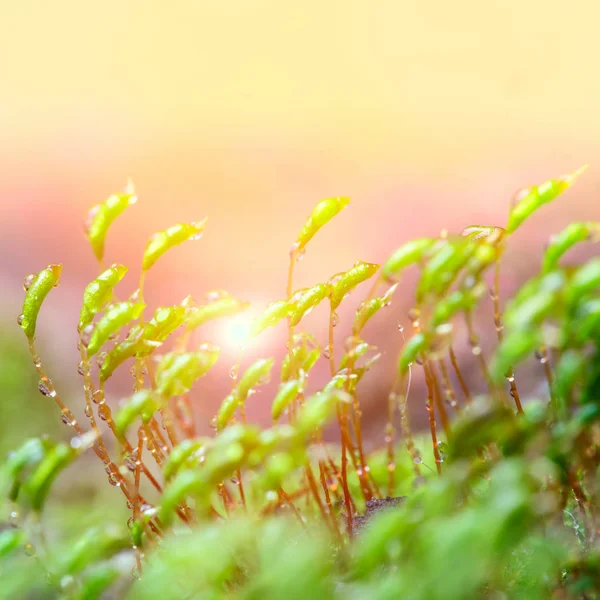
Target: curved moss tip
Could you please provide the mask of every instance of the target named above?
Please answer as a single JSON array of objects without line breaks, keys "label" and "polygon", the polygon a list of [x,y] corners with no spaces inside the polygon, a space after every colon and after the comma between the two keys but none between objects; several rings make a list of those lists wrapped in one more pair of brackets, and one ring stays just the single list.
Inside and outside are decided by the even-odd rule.
[{"label": "curved moss tip", "polygon": [[60,277],[62,270],[62,263],[58,263],[60,264],[54,264],[48,265],[47,269],[50,271],[55,281],[55,287],[59,285],[60,281]]},{"label": "curved moss tip", "polygon": [[569,186],[571,186],[577,178],[583,174],[588,168],[590,164],[585,164],[571,173],[565,175],[560,179],[563,181]]}]

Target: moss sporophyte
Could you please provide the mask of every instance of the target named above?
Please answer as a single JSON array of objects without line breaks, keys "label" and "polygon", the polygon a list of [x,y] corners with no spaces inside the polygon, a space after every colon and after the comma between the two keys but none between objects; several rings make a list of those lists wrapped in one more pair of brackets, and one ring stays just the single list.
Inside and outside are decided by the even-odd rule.
[{"label": "moss sporophyte", "polygon": [[[84,420],[77,420],[52,381],[36,348],[36,327],[46,296],[68,275],[56,263],[24,278],[25,299],[17,322],[25,334],[44,400],[56,403],[63,423],[74,431],[70,443],[56,443],[44,437],[25,441],[2,465],[0,484],[16,526],[0,532],[0,558],[15,562],[21,548],[36,557],[35,568],[45,573],[49,597],[97,598],[133,573],[136,581],[118,589],[132,598],[259,598],[299,597],[440,598],[529,597],[592,598],[600,583],[598,534],[600,439],[600,259],[595,257],[576,265],[566,259],[574,246],[600,240],[599,222],[574,222],[550,239],[537,273],[509,300],[500,296],[501,261],[514,233],[539,210],[568,190],[583,169],[569,175],[525,188],[514,197],[506,224],[469,225],[461,232],[403,242],[382,265],[358,260],[346,271],[302,289],[294,289],[294,269],[315,235],[350,203],[344,196],[319,201],[290,248],[288,275],[281,296],[263,308],[247,329],[250,341],[274,326],[286,330],[286,353],[280,365],[268,356],[247,364],[243,347],[231,371],[230,392],[218,400],[209,436],[197,417],[203,378],[222,357],[203,329],[208,322],[242,314],[251,304],[220,289],[148,312],[144,294],[145,273],[180,244],[200,238],[208,222],[178,223],[152,236],[142,258],[138,290],[129,298],[119,299],[119,283],[130,276],[127,265],[104,266],[109,226],[138,199],[131,185],[90,210],[87,233],[100,273],[85,287],[77,328]],[[56,554],[44,539],[42,514],[55,480],[84,452],[94,453],[102,462],[109,482],[122,495],[130,515],[125,530],[103,525],[83,532],[68,551]],[[390,326],[398,342],[398,356],[378,444],[364,442],[362,417],[363,385],[381,355],[363,331],[399,295],[411,297],[410,332]],[[547,385],[543,397],[525,404],[518,389],[519,368],[533,357]],[[278,378],[267,428],[251,423],[245,413],[258,387]],[[305,317],[319,304],[330,306],[325,344],[304,328]],[[117,405],[106,401],[114,373],[131,368],[132,393]],[[340,344],[339,308],[354,299],[361,284],[369,284]],[[428,435],[412,433],[409,416],[416,410],[427,414]],[[320,387],[310,375],[319,360],[328,363],[330,379]],[[407,268],[419,272],[414,294],[401,282]],[[423,397],[408,396],[416,373],[425,381]],[[333,423],[337,444],[323,433]],[[488,311],[487,324],[474,316],[477,310]]]}]

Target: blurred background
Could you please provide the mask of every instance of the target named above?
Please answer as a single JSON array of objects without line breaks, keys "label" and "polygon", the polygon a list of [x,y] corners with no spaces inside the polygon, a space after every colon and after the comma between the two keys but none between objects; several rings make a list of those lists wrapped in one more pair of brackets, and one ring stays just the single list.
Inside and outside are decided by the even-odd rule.
[{"label": "blurred background", "polygon": [[[175,223],[210,217],[204,239],[177,248],[160,261],[147,279],[149,305],[176,303],[189,293],[201,300],[205,291],[220,287],[253,303],[253,314],[284,295],[288,250],[317,200],[334,195],[350,195],[352,204],[314,239],[297,269],[296,288],[311,285],[352,266],[357,259],[382,263],[397,246],[413,237],[438,234],[442,228],[457,232],[470,223],[504,225],[512,195],[520,187],[566,173],[587,162],[592,166],[575,187],[518,232],[506,260],[502,283],[504,297],[537,268],[546,238],[572,220],[599,218],[600,147],[599,4],[592,0],[412,1],[203,1],[4,2],[0,17],[1,88],[0,113],[0,276],[2,453],[23,436],[49,431],[65,436],[53,407],[39,395],[16,319],[23,297],[20,280],[50,263],[64,263],[61,287],[50,295],[39,320],[38,339],[49,372],[69,403],[81,409],[75,331],[82,291],[98,270],[81,228],[89,207],[122,188],[131,175],[140,199],[110,229],[106,261],[131,264],[130,281],[123,282],[123,294],[134,290],[145,242],[151,233]],[[363,387],[367,435],[380,439],[383,409],[401,339],[396,322],[406,324],[415,280],[409,276],[402,282],[394,304],[364,332],[385,353]],[[229,387],[228,372],[236,353],[240,322],[207,328],[205,338],[224,346],[218,369],[199,385],[196,408],[204,428]],[[262,336],[248,356],[282,356],[286,332],[281,327]],[[349,299],[336,332],[341,347],[357,304],[366,293],[364,286]],[[270,394],[262,392],[247,407],[252,419],[268,415]],[[326,311],[324,306],[308,318],[309,329],[325,342]],[[113,402],[130,390],[126,372],[109,391]],[[420,424],[425,410],[417,387],[413,417]],[[317,368],[316,380],[327,379],[326,363]],[[494,332],[488,305],[487,332],[491,344]],[[523,387],[536,391],[536,374]]]}]

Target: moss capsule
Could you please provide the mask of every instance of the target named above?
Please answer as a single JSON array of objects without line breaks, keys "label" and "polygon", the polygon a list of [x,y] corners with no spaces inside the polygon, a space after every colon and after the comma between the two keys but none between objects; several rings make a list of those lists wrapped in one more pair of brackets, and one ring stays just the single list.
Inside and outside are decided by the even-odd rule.
[{"label": "moss capsule", "polygon": [[37,320],[42,303],[52,288],[59,286],[62,264],[55,265],[50,265],[45,269],[41,271],[33,278],[25,295],[22,312],[18,319],[18,322],[29,340],[33,340],[35,335]]}]

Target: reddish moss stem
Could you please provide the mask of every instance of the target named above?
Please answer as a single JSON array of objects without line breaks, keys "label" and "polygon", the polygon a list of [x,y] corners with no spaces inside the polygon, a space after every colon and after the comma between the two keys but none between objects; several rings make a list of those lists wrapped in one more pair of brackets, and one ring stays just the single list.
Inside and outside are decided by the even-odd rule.
[{"label": "reddish moss stem", "polygon": [[433,386],[429,372],[429,371],[424,363],[425,378],[428,391],[427,401],[426,402],[429,415],[429,422],[434,458],[438,475],[441,475],[442,471],[441,463],[442,465],[441,457],[439,452],[435,419],[433,395],[434,395]]}]

